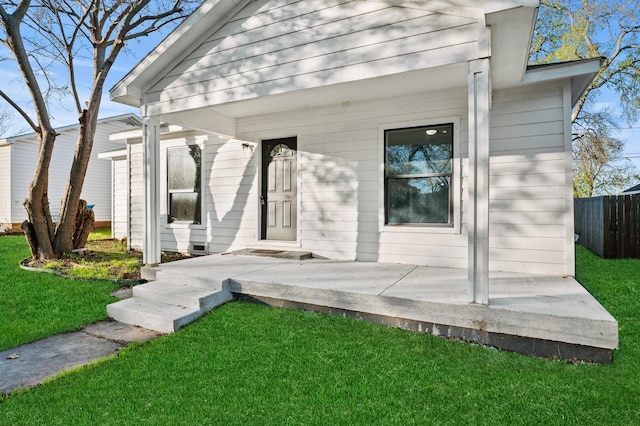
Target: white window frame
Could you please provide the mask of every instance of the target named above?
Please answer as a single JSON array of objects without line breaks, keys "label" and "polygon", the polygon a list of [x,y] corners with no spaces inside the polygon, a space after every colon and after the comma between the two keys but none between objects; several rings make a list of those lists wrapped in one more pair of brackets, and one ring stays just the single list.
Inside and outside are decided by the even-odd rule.
[{"label": "white window frame", "polygon": [[[457,234],[461,231],[461,165],[460,116],[450,116],[448,117],[432,117],[418,121],[384,123],[379,126],[379,195],[379,232],[405,233]],[[386,224],[385,205],[385,131],[390,130],[432,126],[452,123],[453,127],[453,149],[451,183],[450,187],[451,193],[451,206],[452,224]]]},{"label": "white window frame", "polygon": [[[162,150],[164,158],[162,162],[163,171],[163,193],[164,213],[162,219],[165,228],[172,229],[206,229],[206,215],[205,217],[206,194],[204,185],[205,181],[205,149],[204,142],[199,138],[194,138],[190,137],[187,139],[181,139],[162,142]],[[169,200],[168,177],[168,153],[171,148],[187,147],[191,145],[196,145],[200,148],[201,160],[200,186],[201,190],[201,223],[197,224],[184,222],[169,222]]]}]

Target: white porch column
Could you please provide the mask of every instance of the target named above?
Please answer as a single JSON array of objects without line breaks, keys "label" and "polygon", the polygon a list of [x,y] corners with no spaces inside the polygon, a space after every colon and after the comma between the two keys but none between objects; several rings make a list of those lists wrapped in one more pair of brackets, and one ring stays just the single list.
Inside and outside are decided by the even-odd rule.
[{"label": "white porch column", "polygon": [[144,202],[144,215],[145,219],[144,232],[143,255],[143,263],[147,265],[156,265],[160,263],[160,226],[159,222],[160,212],[160,205],[159,201],[160,197],[159,189],[160,175],[160,139],[159,135],[160,123],[156,117],[145,117],[143,125],[143,153],[145,197]]},{"label": "white porch column", "polygon": [[491,104],[490,69],[489,58],[475,60],[469,63],[468,84],[468,100],[469,166],[468,179],[469,183],[468,234],[468,263],[469,299],[471,303],[488,304],[489,300],[489,142],[490,138],[489,121],[489,115]]}]

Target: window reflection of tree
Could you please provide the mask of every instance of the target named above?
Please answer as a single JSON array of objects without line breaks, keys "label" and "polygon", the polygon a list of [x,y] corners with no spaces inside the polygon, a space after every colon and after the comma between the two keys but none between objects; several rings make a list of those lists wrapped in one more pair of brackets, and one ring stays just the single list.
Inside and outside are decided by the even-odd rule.
[{"label": "window reflection of tree", "polygon": [[168,148],[168,163],[169,223],[176,222],[184,222],[196,224],[201,224],[201,150],[199,146],[194,144],[183,147]]},{"label": "window reflection of tree", "polygon": [[[389,132],[385,152],[387,184],[386,182],[387,200],[387,223],[449,223],[449,191],[452,167],[452,153],[451,126],[431,126],[412,129],[405,129]],[[433,135],[428,131],[438,129]]]}]

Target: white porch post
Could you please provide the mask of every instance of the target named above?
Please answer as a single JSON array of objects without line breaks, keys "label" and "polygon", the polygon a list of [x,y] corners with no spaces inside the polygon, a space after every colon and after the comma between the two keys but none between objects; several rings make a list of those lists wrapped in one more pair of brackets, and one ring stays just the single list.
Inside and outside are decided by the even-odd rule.
[{"label": "white porch post", "polygon": [[160,263],[160,227],[159,220],[160,212],[159,208],[160,156],[159,120],[155,117],[145,117],[143,125],[143,147],[144,181],[145,194],[144,205],[144,215],[145,219],[144,232],[143,255],[143,263],[147,265],[156,265]]},{"label": "white porch post", "polygon": [[488,304],[489,300],[489,139],[489,115],[491,104],[490,69],[489,58],[485,58],[469,62],[468,85],[468,99],[469,167],[468,178],[469,182],[468,259],[469,299],[471,303]]}]

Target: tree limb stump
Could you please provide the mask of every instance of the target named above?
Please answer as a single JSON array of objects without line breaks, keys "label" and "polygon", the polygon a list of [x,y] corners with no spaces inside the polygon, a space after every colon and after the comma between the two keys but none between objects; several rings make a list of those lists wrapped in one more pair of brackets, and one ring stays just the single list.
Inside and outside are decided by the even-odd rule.
[{"label": "tree limb stump", "polygon": [[34,229],[33,225],[27,220],[26,220],[21,223],[21,226],[20,226],[24,233],[29,245],[32,256],[34,258],[38,255],[38,241]]},{"label": "tree limb stump", "polygon": [[86,244],[89,234],[94,230],[95,216],[93,210],[87,209],[87,201],[80,199],[75,222],[75,229],[73,239],[73,249],[83,248]]}]

